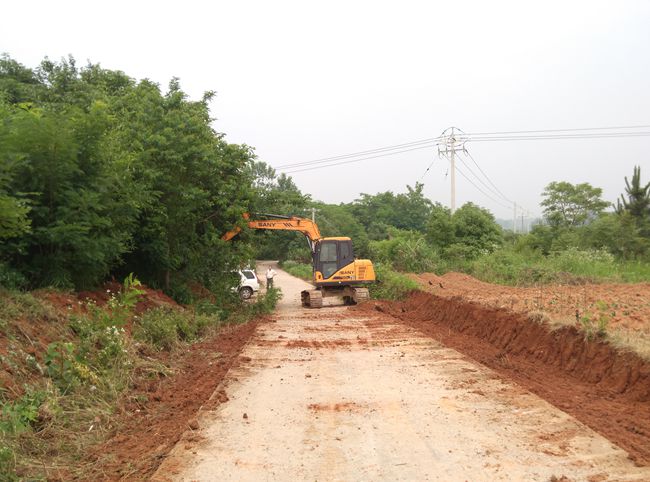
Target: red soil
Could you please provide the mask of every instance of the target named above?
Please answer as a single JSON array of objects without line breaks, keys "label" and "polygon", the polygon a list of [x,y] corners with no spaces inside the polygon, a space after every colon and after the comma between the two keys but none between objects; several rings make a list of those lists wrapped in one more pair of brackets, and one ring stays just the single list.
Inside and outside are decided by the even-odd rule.
[{"label": "red soil", "polygon": [[410,276],[421,284],[422,289],[446,298],[459,296],[467,300],[474,301],[493,307],[507,308],[513,311],[522,312],[540,311],[546,313],[551,319],[565,322],[575,320],[577,311],[579,316],[596,316],[603,312],[608,318],[610,327],[644,331],[650,335],[650,283],[622,284],[541,285],[537,287],[513,287],[486,283],[465,274],[451,272],[441,276],[430,273]]},{"label": "red soil", "polygon": [[231,367],[246,360],[237,356],[255,331],[258,321],[224,329],[211,339],[192,345],[175,364],[178,371],[173,377],[153,380],[140,379],[131,394],[131,401],[124,404],[116,422],[115,435],[105,443],[93,449],[91,456],[94,461],[93,472],[99,480],[146,480],[153,474],[167,454],[188,428],[195,431],[198,427],[197,412],[202,408],[213,408],[229,399],[223,390],[215,392]]},{"label": "red soil", "polygon": [[546,324],[533,321],[527,316],[501,308],[494,308],[456,298],[449,299],[421,292],[414,292],[405,302],[379,302],[362,305],[355,309],[385,312],[469,356],[552,403],[624,448],[638,464],[650,465],[650,363],[633,354],[620,352],[601,340],[586,341],[583,333],[571,326],[553,330]]}]

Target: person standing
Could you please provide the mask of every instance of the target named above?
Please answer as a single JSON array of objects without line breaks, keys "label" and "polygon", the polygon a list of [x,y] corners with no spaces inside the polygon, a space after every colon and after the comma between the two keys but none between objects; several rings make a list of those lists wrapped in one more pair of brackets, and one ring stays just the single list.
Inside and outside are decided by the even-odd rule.
[{"label": "person standing", "polygon": [[273,288],[273,282],[274,278],[277,273],[273,270],[271,266],[269,266],[266,273],[266,277],[267,285],[266,283],[267,291]]}]

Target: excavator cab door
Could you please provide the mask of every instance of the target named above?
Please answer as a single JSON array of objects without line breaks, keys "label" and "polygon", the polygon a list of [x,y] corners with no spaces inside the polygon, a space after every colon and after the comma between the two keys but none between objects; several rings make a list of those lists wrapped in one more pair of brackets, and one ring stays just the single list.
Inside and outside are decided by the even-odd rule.
[{"label": "excavator cab door", "polygon": [[324,279],[328,279],[336,272],[354,261],[352,245],[351,240],[325,240],[318,243],[314,255],[314,269],[321,272]]}]

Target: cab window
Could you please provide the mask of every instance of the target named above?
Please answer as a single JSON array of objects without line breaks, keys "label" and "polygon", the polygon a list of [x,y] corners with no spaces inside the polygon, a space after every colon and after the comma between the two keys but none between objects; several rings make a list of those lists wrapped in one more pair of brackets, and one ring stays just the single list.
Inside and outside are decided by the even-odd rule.
[{"label": "cab window", "polygon": [[330,242],[325,242],[321,243],[320,248],[319,260],[322,274],[325,279],[331,277],[337,270],[338,265],[337,256],[337,244],[334,240]]},{"label": "cab window", "polygon": [[342,262],[346,262],[351,256],[350,242],[348,241],[342,241],[340,244],[340,250],[341,260]]},{"label": "cab window", "polygon": [[320,255],[320,262],[337,262],[337,249],[336,242],[325,242],[321,244]]}]

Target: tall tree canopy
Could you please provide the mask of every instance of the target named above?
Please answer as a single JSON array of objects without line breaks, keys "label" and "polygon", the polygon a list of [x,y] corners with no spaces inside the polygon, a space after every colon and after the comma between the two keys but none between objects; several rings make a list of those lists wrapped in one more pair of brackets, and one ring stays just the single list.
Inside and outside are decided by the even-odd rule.
[{"label": "tall tree canopy", "polygon": [[213,286],[228,266],[240,263],[251,253],[219,240],[222,233],[233,225],[250,206],[255,195],[249,167],[255,155],[247,146],[229,144],[212,129],[208,106],[212,93],[208,92],[199,101],[190,101],[174,78],[165,92],[148,80],[138,82],[119,71],[106,70],[95,64],[79,69],[72,58],[58,62],[44,61],[33,71],[4,56],[0,61],[0,235],[8,240],[0,245],[0,265],[22,272],[32,286],[51,285],[89,287],[111,275],[133,270],[148,283],[170,289],[193,278]]},{"label": "tall tree canopy", "polygon": [[351,210],[363,225],[367,227],[368,234],[371,239],[384,239],[388,237],[389,232],[388,228],[392,226],[401,229],[425,232],[427,222],[433,206],[432,202],[424,196],[423,191],[424,184],[416,183],[415,187],[407,186],[407,192],[396,195],[389,191],[372,195],[364,194],[350,205]]},{"label": "tall tree canopy", "polygon": [[543,198],[541,204],[546,219],[550,225],[560,227],[581,226],[591,219],[594,219],[611,204],[601,199],[603,189],[594,187],[587,183],[573,184],[563,181],[549,183],[542,194]]}]

